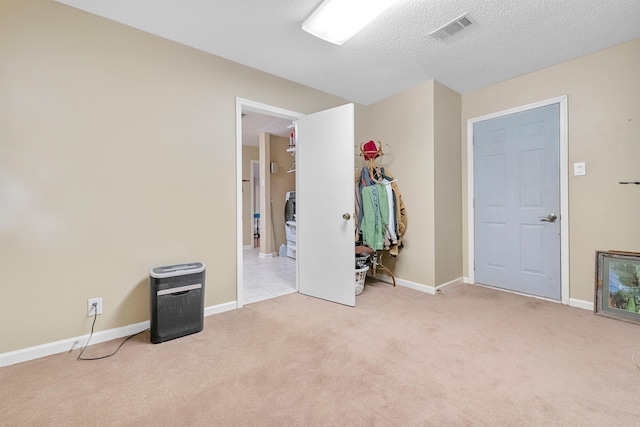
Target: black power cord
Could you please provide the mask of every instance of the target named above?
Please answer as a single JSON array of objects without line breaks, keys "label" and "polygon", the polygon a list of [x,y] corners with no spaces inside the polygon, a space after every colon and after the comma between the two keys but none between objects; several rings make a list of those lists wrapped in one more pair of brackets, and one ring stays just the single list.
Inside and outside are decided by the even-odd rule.
[{"label": "black power cord", "polygon": [[90,361],[104,359],[112,356],[116,354],[121,347],[130,339],[140,334],[149,330],[149,329],[144,330],[132,335],[128,337],[123,341],[120,344],[111,354],[106,355],[92,358],[82,358],[82,355],[88,346],[94,332],[94,329],[97,318],[97,304],[93,304],[94,313],[94,317],[91,329],[90,335],[84,347],[77,357],[77,360],[86,361]]}]

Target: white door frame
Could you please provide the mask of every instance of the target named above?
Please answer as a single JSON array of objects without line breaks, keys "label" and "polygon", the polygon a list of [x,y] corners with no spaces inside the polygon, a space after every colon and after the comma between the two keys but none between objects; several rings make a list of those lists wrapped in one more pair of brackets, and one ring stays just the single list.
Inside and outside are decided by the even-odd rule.
[{"label": "white door frame", "polygon": [[475,243],[474,226],[475,215],[474,204],[474,176],[473,125],[478,122],[487,120],[554,104],[559,104],[560,110],[559,134],[560,200],[560,227],[561,263],[561,302],[569,305],[569,225],[568,202],[568,124],[567,95],[562,96],[478,117],[467,119],[467,200],[468,236],[467,240],[468,248],[468,262],[467,267],[469,283],[475,283],[475,273],[474,269],[475,259],[474,247]]},{"label": "white door frame", "polygon": [[[304,114],[237,97],[236,100],[236,286],[237,290],[236,301],[236,308],[243,308],[243,235],[242,212],[242,111],[249,111],[282,118],[295,121],[304,116]],[[296,288],[298,286],[296,274]]]}]

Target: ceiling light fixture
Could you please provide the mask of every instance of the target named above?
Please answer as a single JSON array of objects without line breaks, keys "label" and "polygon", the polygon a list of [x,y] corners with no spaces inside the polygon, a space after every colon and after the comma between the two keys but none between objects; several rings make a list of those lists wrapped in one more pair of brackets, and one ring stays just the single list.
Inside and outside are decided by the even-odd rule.
[{"label": "ceiling light fixture", "polygon": [[317,37],[340,46],[381,14],[398,0],[325,0],[302,25],[302,29]]}]

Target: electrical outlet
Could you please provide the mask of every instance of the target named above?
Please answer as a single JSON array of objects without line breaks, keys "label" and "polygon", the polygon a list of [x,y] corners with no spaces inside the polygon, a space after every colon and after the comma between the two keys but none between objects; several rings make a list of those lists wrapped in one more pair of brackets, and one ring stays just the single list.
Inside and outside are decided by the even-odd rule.
[{"label": "electrical outlet", "polygon": [[[97,312],[98,315],[102,314],[102,298],[93,298],[87,300],[87,316],[90,317],[94,316]],[[94,302],[96,305],[96,310],[94,313],[94,308],[93,306]]]}]

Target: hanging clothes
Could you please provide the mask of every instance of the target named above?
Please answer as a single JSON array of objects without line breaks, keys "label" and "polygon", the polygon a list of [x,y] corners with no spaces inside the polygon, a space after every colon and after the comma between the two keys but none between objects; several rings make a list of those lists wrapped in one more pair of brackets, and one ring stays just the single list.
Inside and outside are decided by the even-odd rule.
[{"label": "hanging clothes", "polygon": [[385,241],[389,240],[389,245],[386,245],[387,250],[391,244],[397,244],[396,218],[395,211],[395,199],[391,185],[391,183],[386,177],[383,181],[383,185],[387,193],[388,201],[389,201],[387,205],[389,213],[388,215],[389,221],[387,225],[386,230]]},{"label": "hanging clothes", "polygon": [[356,241],[377,250],[388,249],[391,256],[397,256],[402,245],[402,239],[406,226],[406,211],[397,184],[393,176],[382,168],[370,168],[364,167],[355,174],[355,199]]},{"label": "hanging clothes", "polygon": [[385,234],[389,221],[389,203],[386,188],[381,184],[376,184],[362,188],[362,201],[363,221],[361,227],[363,244],[375,250],[381,250],[385,248]]},{"label": "hanging clothes", "polygon": [[390,244],[389,256],[396,257],[399,253],[399,249],[403,247],[403,243],[402,242],[406,227],[407,220],[406,211],[398,185],[393,175],[383,168],[381,168],[381,172],[388,181],[389,179],[394,198],[395,204],[393,208],[395,212],[395,218],[396,222],[395,227],[397,239],[396,244]]}]

